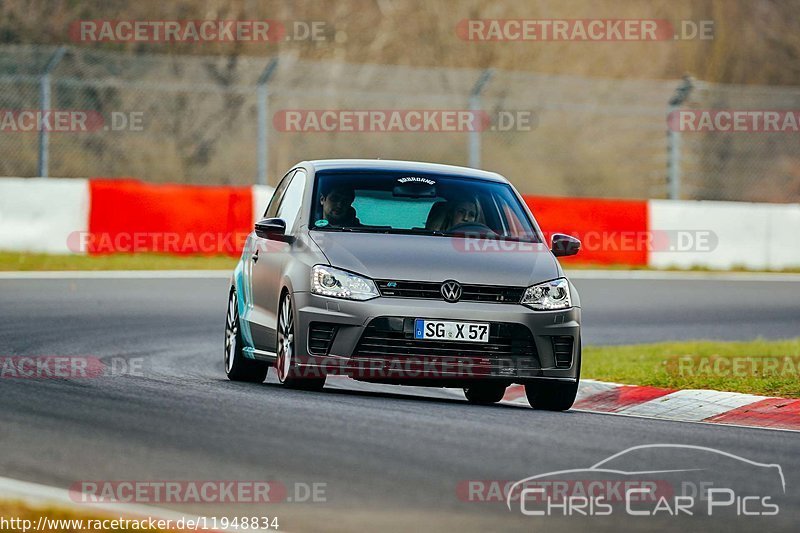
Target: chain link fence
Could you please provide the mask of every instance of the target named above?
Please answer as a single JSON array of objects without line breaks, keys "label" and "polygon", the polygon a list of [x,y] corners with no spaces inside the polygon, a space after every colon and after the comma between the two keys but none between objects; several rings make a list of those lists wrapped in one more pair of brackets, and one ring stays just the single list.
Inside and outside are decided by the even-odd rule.
[{"label": "chain link fence", "polygon": [[[56,47],[0,45],[0,154],[0,176],[133,177],[156,182],[186,182],[204,184],[249,184],[264,180],[272,185],[291,164],[304,159],[347,157],[419,160],[478,166],[507,175],[524,194],[632,198],[669,198],[671,178],[675,183],[673,196],[689,199],[789,202],[800,200],[800,133],[671,131],[666,117],[671,110],[734,109],[800,110],[800,88],[716,85],[695,81],[678,108],[669,105],[682,80],[659,81],[600,79],[515,72],[311,62],[288,56],[277,57],[136,55],[69,47],[60,58]],[[280,119],[290,110],[412,112],[473,109],[487,121],[478,131],[350,131],[286,130]],[[85,111],[95,118],[87,127],[47,133],[20,129],[20,112],[44,109]]]},{"label": "chain link fence", "polygon": [[[800,202],[800,132],[792,127],[791,115],[797,118],[800,111],[800,88],[793,87],[741,86],[713,84],[698,82],[683,109],[692,112],[695,126],[701,126],[702,114],[714,116],[708,110],[742,111],[777,111],[781,114],[778,126],[787,126],[781,131],[763,131],[758,122],[747,121],[742,125],[745,131],[733,132],[703,131],[682,133],[682,196],[686,198],[775,202]],[[758,119],[763,123],[765,118],[762,113]]]}]

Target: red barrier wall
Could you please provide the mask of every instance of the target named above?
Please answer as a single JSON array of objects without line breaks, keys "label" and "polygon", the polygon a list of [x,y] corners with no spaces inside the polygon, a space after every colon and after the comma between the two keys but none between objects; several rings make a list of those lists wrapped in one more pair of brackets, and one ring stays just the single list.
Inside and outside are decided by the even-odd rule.
[{"label": "red barrier wall", "polygon": [[647,201],[525,196],[525,200],[548,239],[552,233],[567,233],[582,240],[582,248],[578,255],[559,259],[563,264],[580,263],[647,265],[649,229],[647,207]]},{"label": "red barrier wall", "polygon": [[246,236],[252,229],[252,196],[251,187],[173,185],[149,184],[134,180],[108,179],[91,179],[90,184],[90,203],[88,252],[92,254],[127,252],[164,252],[180,254],[237,255],[241,252]]},{"label": "red barrier wall", "polygon": [[[238,255],[252,227],[252,187],[175,185],[171,184],[158,185],[127,179],[91,179],[90,184],[89,235],[86,248],[90,254],[129,252],[163,252],[181,254]],[[647,239],[648,235],[647,202],[643,201],[525,196],[525,200],[548,238],[552,233],[559,232],[575,236],[583,241],[581,252],[575,257],[563,258],[564,264],[581,263],[646,265],[648,261]]]}]

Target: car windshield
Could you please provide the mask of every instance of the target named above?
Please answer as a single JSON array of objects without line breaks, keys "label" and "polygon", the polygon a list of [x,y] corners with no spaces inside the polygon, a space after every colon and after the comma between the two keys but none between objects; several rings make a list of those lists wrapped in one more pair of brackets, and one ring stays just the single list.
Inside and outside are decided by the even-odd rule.
[{"label": "car windshield", "polygon": [[467,235],[471,237],[496,238],[540,242],[537,233],[512,188],[506,183],[452,176],[389,172],[319,172],[316,179],[310,225],[313,230],[395,233],[446,236]]}]

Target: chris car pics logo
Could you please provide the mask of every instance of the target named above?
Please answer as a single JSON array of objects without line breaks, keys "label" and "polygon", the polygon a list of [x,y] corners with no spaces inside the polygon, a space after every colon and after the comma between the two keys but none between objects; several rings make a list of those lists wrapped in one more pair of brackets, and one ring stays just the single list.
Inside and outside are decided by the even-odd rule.
[{"label": "chris car pics logo", "polygon": [[507,486],[505,500],[507,508],[527,516],[600,516],[619,515],[641,517],[664,517],[679,518],[684,516],[732,517],[777,515],[786,496],[786,486],[782,468],[779,464],[759,462],[721,450],[702,446],[671,444],[650,444],[631,447],[587,467],[548,472],[527,477]]}]

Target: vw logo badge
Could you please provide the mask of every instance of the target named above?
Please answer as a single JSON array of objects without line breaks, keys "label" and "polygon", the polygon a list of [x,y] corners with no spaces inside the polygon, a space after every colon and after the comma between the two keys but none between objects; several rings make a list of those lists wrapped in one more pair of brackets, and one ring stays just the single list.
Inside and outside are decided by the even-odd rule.
[{"label": "vw logo badge", "polygon": [[441,286],[441,293],[444,299],[449,302],[454,303],[459,301],[461,297],[463,292],[462,287],[458,282],[453,280],[449,280],[444,282]]}]

